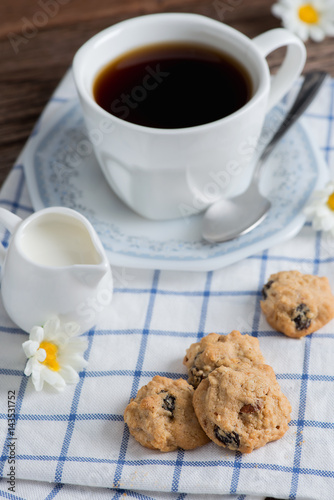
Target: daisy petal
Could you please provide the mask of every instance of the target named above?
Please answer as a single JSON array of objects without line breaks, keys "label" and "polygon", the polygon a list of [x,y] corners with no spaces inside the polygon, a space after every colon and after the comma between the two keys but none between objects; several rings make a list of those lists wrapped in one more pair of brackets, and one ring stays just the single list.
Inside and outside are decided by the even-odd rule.
[{"label": "daisy petal", "polygon": [[324,25],[324,30],[326,34],[326,35],[330,36],[334,36],[334,24],[330,23],[326,23],[325,27]]},{"label": "daisy petal", "polygon": [[271,10],[272,14],[276,17],[281,18],[283,17],[286,11],[286,10],[283,5],[279,4],[274,4],[271,8]]},{"label": "daisy petal", "polygon": [[302,41],[306,42],[308,40],[309,36],[309,30],[307,26],[303,24],[299,24],[295,29],[294,32],[300,37]]},{"label": "daisy petal", "polygon": [[40,391],[43,389],[44,381],[41,375],[41,372],[36,370],[35,372],[35,369],[32,373],[32,382],[35,388],[35,390],[39,392]]},{"label": "daisy petal", "polygon": [[42,327],[38,326],[34,326],[31,330],[30,333],[30,340],[40,343],[41,343],[44,337],[44,331]]},{"label": "daisy petal", "polygon": [[88,346],[88,341],[86,338],[78,337],[79,338],[74,338],[69,341],[66,347],[66,352],[69,353],[82,353],[82,354],[87,350]]},{"label": "daisy petal", "polygon": [[325,36],[325,34],[323,30],[318,26],[312,26],[314,27],[310,27],[310,37],[313,41],[318,42],[320,42],[324,40]]},{"label": "daisy petal", "polygon": [[329,209],[326,205],[320,205],[316,208],[315,212],[316,216],[320,218],[327,217],[331,215],[331,213]]},{"label": "daisy petal", "polygon": [[24,373],[26,376],[30,376],[31,375],[33,371],[34,365],[33,359],[28,359],[28,360],[25,367],[24,372]]},{"label": "daisy petal", "polygon": [[87,361],[81,356],[78,354],[72,354],[70,355],[63,355],[60,361],[61,361],[61,366],[69,365],[70,366],[77,371],[80,371],[88,365]]},{"label": "daisy petal", "polygon": [[73,337],[78,335],[80,328],[80,326],[75,322],[69,322],[64,325],[64,330],[66,334],[70,337]]},{"label": "daisy petal", "polygon": [[22,347],[27,358],[29,358],[35,355],[39,347],[39,342],[28,340],[29,341],[25,341],[22,345]]},{"label": "daisy petal", "polygon": [[63,367],[62,366],[61,375],[67,384],[74,384],[78,383],[79,379],[79,375],[78,374],[71,366],[68,365]]},{"label": "daisy petal", "polygon": [[327,216],[327,217],[322,218],[322,229],[325,231],[327,231],[333,228],[334,226],[334,217]]},{"label": "daisy petal", "polygon": [[36,360],[42,363],[45,361],[46,357],[46,353],[45,349],[39,348],[36,354]]},{"label": "daisy petal", "polygon": [[60,321],[58,317],[54,316],[49,319],[46,322],[44,326],[44,332],[45,338],[49,339],[50,340],[56,337],[58,331],[60,327]]},{"label": "daisy petal", "polygon": [[47,368],[44,369],[43,374],[44,381],[51,385],[56,389],[59,391],[61,391],[65,389],[66,384],[64,380],[59,373],[53,371]]}]

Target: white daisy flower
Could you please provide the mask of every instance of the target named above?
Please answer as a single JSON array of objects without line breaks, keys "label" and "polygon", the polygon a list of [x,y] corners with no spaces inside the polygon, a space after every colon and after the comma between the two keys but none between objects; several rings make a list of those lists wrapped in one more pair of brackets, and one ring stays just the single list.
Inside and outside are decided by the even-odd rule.
[{"label": "white daisy flower", "polygon": [[38,326],[34,326],[30,333],[29,340],[22,344],[23,349],[28,359],[24,372],[25,375],[32,376],[32,381],[34,386],[37,391],[41,391],[45,382],[53,386],[59,391],[63,391],[67,384],[76,384],[79,380],[78,372],[88,364],[83,357],[88,344],[86,339],[78,337],[79,331],[79,326],[75,323],[67,323],[62,326],[58,317],[52,317],[47,321],[43,327]]},{"label": "white daisy flower", "polygon": [[334,36],[334,4],[333,0],[280,0],[272,6],[272,13],[277,17],[282,19],[282,23],[284,27],[293,32],[305,42],[310,37],[313,41],[320,42],[327,36]]},{"label": "white daisy flower", "polygon": [[317,191],[314,194],[310,203],[305,207],[304,212],[308,219],[312,221],[312,226],[315,230],[319,230],[328,231],[334,237],[334,181],[329,181],[323,190]]}]

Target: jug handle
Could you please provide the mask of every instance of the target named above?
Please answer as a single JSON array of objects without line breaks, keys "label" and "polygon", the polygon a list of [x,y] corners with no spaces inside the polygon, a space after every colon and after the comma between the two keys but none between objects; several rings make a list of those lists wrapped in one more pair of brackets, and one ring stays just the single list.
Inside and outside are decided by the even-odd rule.
[{"label": "jug handle", "polygon": [[[22,221],[22,219],[16,215],[4,208],[0,207],[0,223],[11,233],[13,233],[17,227]],[[6,254],[6,248],[1,243],[0,248],[0,263],[1,265],[3,261]]]}]

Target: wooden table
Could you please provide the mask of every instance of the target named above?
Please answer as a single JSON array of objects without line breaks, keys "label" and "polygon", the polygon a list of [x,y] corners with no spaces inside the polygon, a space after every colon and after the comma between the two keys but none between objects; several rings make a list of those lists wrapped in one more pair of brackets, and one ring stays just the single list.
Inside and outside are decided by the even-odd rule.
[{"label": "wooden table", "polygon": [[[139,15],[158,12],[189,12],[201,14],[225,22],[249,36],[253,37],[266,30],[280,26],[280,21],[271,15],[272,0],[101,0],[22,0],[1,0],[0,9],[0,137],[0,185],[4,180],[27,139],[35,123],[53,91],[69,66],[76,51],[84,42],[97,32],[119,21]],[[305,70],[314,69],[326,70],[334,77],[334,38],[328,38],[321,43],[307,42],[308,58]],[[270,56],[269,63],[274,72],[285,53],[280,49]]]}]

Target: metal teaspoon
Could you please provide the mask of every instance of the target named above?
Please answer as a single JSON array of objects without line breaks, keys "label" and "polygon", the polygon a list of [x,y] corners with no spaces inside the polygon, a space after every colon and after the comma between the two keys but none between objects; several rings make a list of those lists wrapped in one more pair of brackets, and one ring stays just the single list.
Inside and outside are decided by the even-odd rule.
[{"label": "metal teaspoon", "polygon": [[251,183],[245,192],[238,196],[230,199],[223,199],[211,205],[204,214],[202,235],[204,239],[210,242],[223,242],[233,239],[250,231],[262,222],[266,217],[271,206],[271,202],[259,192],[259,180],[263,165],[276,145],[283,136],[298,119],[314,99],[323,83],[328,73],[321,71],[316,71],[305,74],[304,81],[293,105],[287,114],[281,125],[263,151],[255,167]]}]

